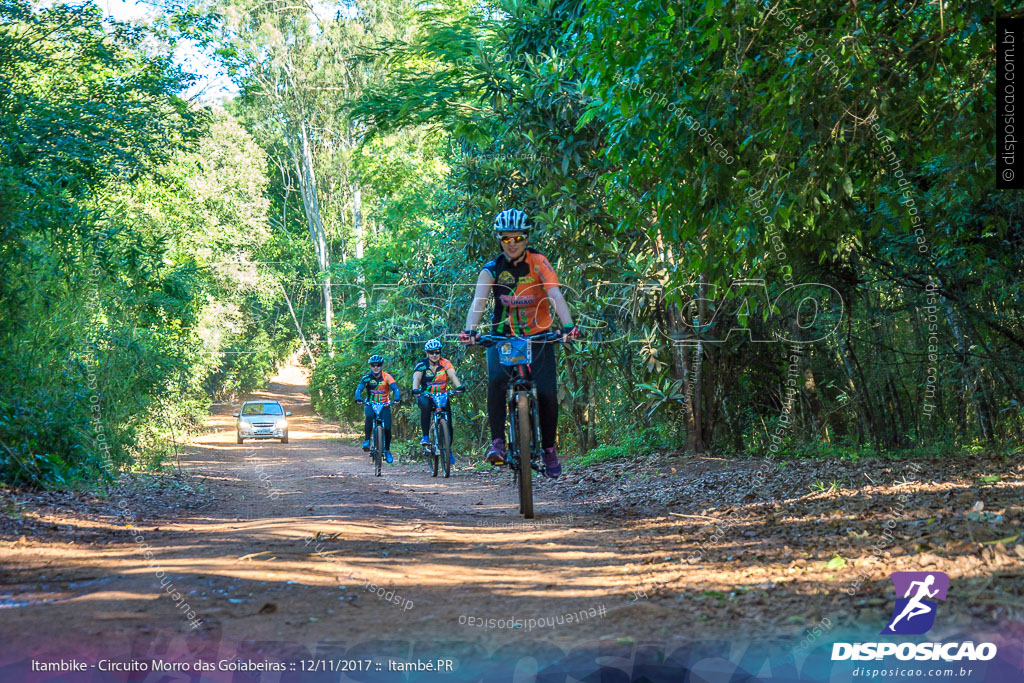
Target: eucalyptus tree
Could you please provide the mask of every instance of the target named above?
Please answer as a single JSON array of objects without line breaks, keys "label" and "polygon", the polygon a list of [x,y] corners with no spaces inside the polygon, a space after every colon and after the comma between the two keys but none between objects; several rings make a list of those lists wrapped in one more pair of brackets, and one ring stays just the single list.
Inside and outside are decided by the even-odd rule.
[{"label": "eucalyptus tree", "polygon": [[283,157],[277,165],[285,165],[296,182],[318,266],[324,307],[324,330],[328,355],[335,352],[335,260],[362,259],[366,240],[363,186],[354,154],[363,137],[364,125],[349,112],[375,78],[375,60],[365,55],[376,42],[390,38],[403,30],[407,16],[402,2],[357,2],[322,6],[284,1],[227,0],[220,2],[194,4],[188,9],[206,42],[227,65],[241,92],[236,108],[270,154]]},{"label": "eucalyptus tree", "polygon": [[206,37],[216,41],[217,52],[240,87],[243,106],[250,111],[245,118],[265,149],[271,152],[278,150],[286,154],[286,164],[296,180],[308,231],[319,269],[324,311],[324,330],[328,352],[333,353],[333,302],[331,276],[331,250],[322,208],[322,181],[318,176],[317,159],[331,143],[324,135],[335,123],[335,112],[324,85],[316,76],[317,66],[323,61],[327,46],[321,39],[325,27],[332,19],[319,17],[312,6],[285,2],[251,2],[242,0],[201,6],[198,11],[216,17],[214,34]]}]

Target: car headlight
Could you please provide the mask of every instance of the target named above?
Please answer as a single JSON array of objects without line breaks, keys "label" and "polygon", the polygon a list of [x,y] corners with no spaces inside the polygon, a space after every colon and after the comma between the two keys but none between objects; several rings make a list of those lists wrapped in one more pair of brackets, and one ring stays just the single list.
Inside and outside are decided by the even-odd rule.
[{"label": "car headlight", "polygon": [[285,429],[287,426],[287,422],[285,419],[281,419],[276,422],[276,428],[281,429]]}]

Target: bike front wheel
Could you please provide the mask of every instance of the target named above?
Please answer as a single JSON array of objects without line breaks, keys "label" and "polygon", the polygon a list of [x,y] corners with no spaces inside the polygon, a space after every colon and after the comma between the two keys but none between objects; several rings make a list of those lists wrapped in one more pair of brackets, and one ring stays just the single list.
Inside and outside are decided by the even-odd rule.
[{"label": "bike front wheel", "polygon": [[381,476],[382,470],[382,462],[384,446],[384,441],[383,426],[377,426],[374,431],[374,451],[373,455],[374,463],[374,472],[375,476]]},{"label": "bike front wheel", "polygon": [[529,395],[525,392],[519,392],[516,399],[516,435],[518,454],[518,468],[520,510],[524,517],[530,519],[534,518],[532,487],[531,451],[530,446],[532,433],[531,426],[531,413],[529,401]]},{"label": "bike front wheel", "polygon": [[429,466],[432,477],[438,477],[439,461],[439,456],[438,451],[439,447],[438,428],[436,420],[432,425],[430,431],[430,441],[428,459]]},{"label": "bike front wheel", "polygon": [[[437,429],[437,443],[440,453],[440,457],[443,463],[444,477],[449,479],[451,472],[450,433],[449,426],[446,419],[438,420]],[[439,456],[435,455],[435,458]]]}]

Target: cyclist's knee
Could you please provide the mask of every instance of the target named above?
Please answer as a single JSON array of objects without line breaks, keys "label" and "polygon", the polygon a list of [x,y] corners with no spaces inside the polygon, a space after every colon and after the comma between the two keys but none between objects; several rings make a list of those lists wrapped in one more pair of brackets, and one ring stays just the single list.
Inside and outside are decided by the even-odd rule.
[{"label": "cyclist's knee", "polygon": [[496,348],[488,349],[487,367],[489,383],[493,385],[496,383],[505,384],[510,380],[510,368],[499,363]]}]

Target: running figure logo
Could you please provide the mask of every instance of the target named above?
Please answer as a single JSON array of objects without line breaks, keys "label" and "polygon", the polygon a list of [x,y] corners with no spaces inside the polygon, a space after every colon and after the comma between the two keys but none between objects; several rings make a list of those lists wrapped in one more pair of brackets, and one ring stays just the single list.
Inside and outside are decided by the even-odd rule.
[{"label": "running figure logo", "polygon": [[949,576],[942,572],[894,572],[890,577],[894,584],[897,597],[892,620],[881,633],[886,634],[917,635],[924,634],[933,626],[936,614],[937,603],[929,599],[945,600],[949,584]]}]

